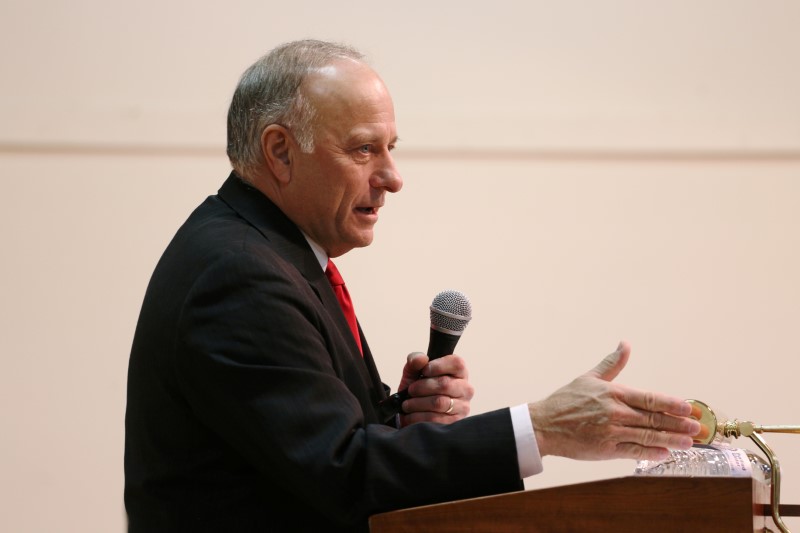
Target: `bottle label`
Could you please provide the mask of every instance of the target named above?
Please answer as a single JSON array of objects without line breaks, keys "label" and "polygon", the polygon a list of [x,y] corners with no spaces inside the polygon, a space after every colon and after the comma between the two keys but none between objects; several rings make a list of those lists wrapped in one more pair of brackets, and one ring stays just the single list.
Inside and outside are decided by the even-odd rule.
[{"label": "bottle label", "polygon": [[730,467],[730,477],[752,477],[752,465],[744,449],[730,448],[725,448],[721,450],[725,455]]}]

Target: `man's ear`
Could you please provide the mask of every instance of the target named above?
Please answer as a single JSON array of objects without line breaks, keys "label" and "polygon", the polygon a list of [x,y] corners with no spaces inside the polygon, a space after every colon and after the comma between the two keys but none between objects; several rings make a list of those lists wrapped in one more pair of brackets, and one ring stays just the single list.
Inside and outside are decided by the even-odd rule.
[{"label": "man's ear", "polygon": [[287,184],[291,179],[291,138],[287,129],[281,125],[275,124],[271,124],[262,132],[261,139],[261,147],[267,167],[280,183]]}]

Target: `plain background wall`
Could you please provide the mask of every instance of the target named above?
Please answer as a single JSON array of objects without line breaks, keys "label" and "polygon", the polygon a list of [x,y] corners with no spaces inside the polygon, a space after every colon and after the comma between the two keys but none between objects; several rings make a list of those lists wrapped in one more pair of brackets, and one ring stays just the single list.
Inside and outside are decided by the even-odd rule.
[{"label": "plain background wall", "polygon": [[[800,68],[800,6],[794,2],[714,1],[408,2],[398,5],[296,1],[289,5],[248,0],[204,5],[186,1],[132,3],[93,0],[34,2],[7,0],[0,5],[0,173],[3,188],[0,335],[4,370],[0,375],[0,488],[0,530],[11,532],[124,532],[122,453],[127,358],[141,300],[156,260],[178,226],[204,197],[214,193],[230,170],[224,155],[224,116],[238,75],[260,55],[280,42],[307,37],[347,41],[366,52],[393,92],[401,142],[396,154],[406,185],[383,209],[374,244],[339,260],[385,380],[395,387],[406,353],[427,346],[427,307],[438,290],[455,287],[472,297],[475,316],[457,350],[468,359],[476,392],[473,413],[540,398],[593,366],[624,337],[633,343],[633,355],[619,382],[705,401],[724,414],[765,424],[798,424],[796,387],[800,304]],[[525,482],[530,489],[631,474],[634,461],[580,462],[547,457],[544,473]],[[799,437],[769,435],[767,439],[782,460],[784,502],[800,503]]]}]

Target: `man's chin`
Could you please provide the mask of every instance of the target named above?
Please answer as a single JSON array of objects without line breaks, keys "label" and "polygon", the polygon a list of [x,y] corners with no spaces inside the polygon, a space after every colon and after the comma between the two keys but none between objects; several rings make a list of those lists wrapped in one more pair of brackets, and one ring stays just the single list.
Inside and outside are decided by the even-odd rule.
[{"label": "man's chin", "polygon": [[373,242],[373,235],[371,231],[368,235],[360,235],[352,239],[346,243],[342,243],[340,246],[328,251],[331,258],[335,258],[345,254],[353,249],[367,247]]}]

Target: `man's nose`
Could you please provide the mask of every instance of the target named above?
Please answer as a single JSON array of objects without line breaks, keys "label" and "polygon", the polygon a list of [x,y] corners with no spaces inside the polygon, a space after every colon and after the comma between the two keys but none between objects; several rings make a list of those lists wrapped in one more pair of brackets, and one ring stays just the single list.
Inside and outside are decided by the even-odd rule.
[{"label": "man's nose", "polygon": [[395,164],[391,154],[387,153],[385,157],[385,164],[380,167],[372,176],[371,183],[372,187],[383,189],[392,193],[399,192],[402,188],[403,184],[403,180]]}]

